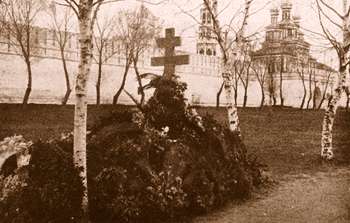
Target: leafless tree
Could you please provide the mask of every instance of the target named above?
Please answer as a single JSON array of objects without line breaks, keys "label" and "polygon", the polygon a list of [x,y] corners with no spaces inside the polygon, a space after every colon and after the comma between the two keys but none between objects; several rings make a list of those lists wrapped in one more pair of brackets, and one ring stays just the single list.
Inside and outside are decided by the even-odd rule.
[{"label": "leafless tree", "polygon": [[260,108],[264,108],[263,107],[265,103],[265,90],[266,76],[268,72],[268,64],[264,62],[258,61],[253,61],[252,64],[251,68],[260,86],[261,90],[261,99]]},{"label": "leafless tree", "polygon": [[216,95],[216,107],[219,108],[220,106],[220,99],[224,86],[224,82],[221,83],[223,84],[221,84],[219,89]]},{"label": "leafless tree", "polygon": [[[240,135],[239,120],[236,106],[233,102],[232,93],[232,78],[231,67],[230,63],[236,59],[241,59],[239,58],[233,58],[232,49],[234,43],[239,49],[244,44],[245,40],[247,22],[250,15],[250,8],[253,0],[245,0],[245,4],[242,21],[237,32],[235,32],[235,37],[233,41],[229,41],[229,30],[224,32],[218,21],[218,15],[214,14],[213,8],[209,0],[203,0],[204,5],[209,12],[213,23],[213,32],[221,51],[222,56],[223,74],[224,88],[226,96],[227,104],[227,108],[229,120],[229,126],[231,131],[236,132]],[[235,20],[232,18],[232,22]],[[240,53],[238,56],[241,57]],[[229,24],[230,29],[231,28]]]},{"label": "leafless tree", "polygon": [[317,108],[317,109],[321,109],[322,106],[326,98],[327,91],[329,86],[330,80],[332,74],[333,73],[329,71],[329,72],[326,79],[325,84],[325,88],[324,86],[322,97],[320,102]]},{"label": "leafless tree", "polygon": [[120,41],[123,46],[123,55],[125,59],[124,70],[122,81],[120,86],[113,98],[113,104],[117,104],[119,98],[124,89],[129,71],[129,70],[133,64],[139,86],[138,90],[141,95],[141,103],[142,105],[145,99],[145,95],[142,86],[142,80],[140,72],[138,68],[138,64],[140,56],[148,49],[151,47],[155,37],[159,35],[160,31],[160,27],[158,22],[155,16],[145,7],[142,4],[141,7],[137,9],[130,11],[121,11],[118,16],[117,24],[116,29],[117,35]]},{"label": "leafless tree", "polygon": [[242,76],[245,71],[245,61],[235,60],[233,63],[231,74],[232,74],[231,80],[232,82],[232,87],[234,91],[234,105],[237,106],[238,102],[239,87],[239,83]]},{"label": "leafless tree", "polygon": [[[233,93],[233,85],[232,81],[233,77],[232,68],[234,61],[241,59],[241,48],[247,40],[246,27],[247,27],[248,19],[251,15],[250,11],[252,3],[255,1],[253,0],[245,0],[244,9],[239,11],[242,16],[239,22],[239,16],[236,14],[231,18],[229,24],[223,25],[225,26],[220,25],[218,16],[222,13],[216,13],[217,5],[217,1],[206,0],[202,0],[203,4],[210,16],[213,26],[209,31],[214,35],[213,39],[215,39],[219,46],[221,54],[221,58],[223,83],[223,89],[225,93],[227,104],[226,109],[227,107],[229,126],[230,130],[239,134],[240,136],[239,119],[237,109],[237,107],[234,102]],[[189,16],[199,24],[202,24],[191,13],[186,11],[182,9],[182,12]],[[235,29],[231,24],[235,24],[239,28]]]},{"label": "leafless tree", "polygon": [[[318,16],[322,30],[326,38],[336,51],[338,56],[339,62],[339,73],[340,73],[338,85],[336,89],[333,97],[332,97],[326,110],[323,122],[321,145],[322,145],[321,154],[322,158],[329,160],[329,159],[333,159],[332,133],[334,121],[335,116],[337,107],[342,95],[346,89],[346,80],[349,73],[349,48],[350,39],[349,30],[350,8],[347,0],[343,0],[343,12],[339,12],[336,8],[332,6],[332,2],[324,0],[316,0]],[[337,29],[343,33],[343,38],[339,38],[330,31],[330,27]],[[339,20],[342,23],[338,23]]]},{"label": "leafless tree", "polygon": [[304,108],[307,94],[307,89],[305,81],[306,81],[305,72],[308,68],[308,63],[305,63],[305,61],[302,61],[301,57],[299,60],[298,58],[297,72],[299,76],[303,86],[303,92],[304,92],[301,104],[300,105],[300,109],[302,109]]},{"label": "leafless tree", "polygon": [[283,106],[284,106],[284,102],[283,87],[283,76],[284,68],[286,64],[285,63],[285,59],[283,55],[282,54],[280,59],[279,80],[279,87],[280,101],[280,105]]},{"label": "leafless tree", "polygon": [[311,102],[314,96],[314,92],[315,88],[313,88],[313,83],[315,83],[315,73],[314,66],[313,68],[311,64],[310,65],[308,73],[308,81],[309,95],[307,103],[307,109],[309,109],[311,105]]},{"label": "leafless tree", "polygon": [[276,94],[277,88],[278,87],[276,81],[275,75],[274,75],[276,70],[275,69],[275,59],[268,59],[268,63],[267,61],[268,67],[268,77],[267,85],[269,96],[269,106],[276,106],[277,104]]},{"label": "leafless tree", "polygon": [[244,88],[243,106],[245,108],[247,104],[248,96],[248,89],[251,78],[251,60],[248,60],[245,64],[244,70],[239,76],[239,77]]},{"label": "leafless tree", "polygon": [[160,35],[161,30],[161,26],[158,18],[153,15],[143,4],[141,6],[137,15],[138,22],[135,23],[135,26],[137,26],[139,31],[137,36],[134,50],[132,56],[133,65],[137,81],[139,86],[138,88],[138,92],[141,96],[139,104],[142,106],[145,101],[145,95],[142,80],[142,75],[139,70],[139,60],[142,55],[148,50],[150,50],[153,46],[154,41],[156,37]]},{"label": "leafless tree", "polygon": [[32,59],[35,54],[35,51],[38,51],[40,42],[39,39],[39,28],[35,26],[36,18],[38,14],[43,8],[41,2],[37,0],[3,0],[1,7],[2,13],[4,17],[1,21],[2,29],[4,33],[3,36],[6,36],[11,44],[19,55],[21,55],[26,65],[27,71],[27,86],[23,100],[23,104],[27,104],[32,90]]},{"label": "leafless tree", "polygon": [[346,111],[349,111],[350,97],[350,87],[348,86],[347,86],[345,91],[346,93],[347,98],[346,105]]},{"label": "leafless tree", "polygon": [[51,18],[51,22],[50,27],[53,32],[53,41],[55,41],[58,46],[60,53],[64,74],[65,81],[66,85],[66,92],[62,100],[62,105],[66,105],[69,99],[70,95],[72,91],[69,72],[68,70],[66,54],[68,42],[73,38],[72,31],[72,18],[73,14],[70,8],[64,7],[62,12],[63,16],[58,16],[56,10],[56,5],[52,2],[48,10],[47,10],[49,15]]},{"label": "leafless tree", "polygon": [[114,45],[114,38],[112,38],[115,33],[113,27],[115,24],[115,18],[104,18],[102,23],[99,19],[96,19],[95,26],[95,34],[93,38],[96,54],[93,54],[93,58],[96,63],[98,67],[97,74],[97,79],[95,87],[96,87],[96,104],[100,106],[101,92],[101,85],[102,79],[103,65],[106,63],[118,52],[116,47]]}]

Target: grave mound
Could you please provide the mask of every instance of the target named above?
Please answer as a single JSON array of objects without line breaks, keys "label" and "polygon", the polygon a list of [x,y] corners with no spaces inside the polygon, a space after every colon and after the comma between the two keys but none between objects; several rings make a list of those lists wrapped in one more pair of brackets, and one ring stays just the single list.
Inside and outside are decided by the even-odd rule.
[{"label": "grave mound", "polygon": [[[126,108],[102,118],[89,130],[87,151],[90,215],[93,222],[163,222],[204,213],[223,205],[229,200],[248,198],[254,187],[259,186],[264,180],[261,174],[261,164],[253,157],[249,156],[239,136],[217,122],[210,116],[201,117],[186,102],[184,95],[187,85],[174,79],[160,77],[152,80],[148,86],[155,88],[154,94],[140,111],[133,111]],[[72,134],[61,139],[46,143],[36,142],[31,147],[31,159],[28,166],[17,170],[7,170],[8,176],[2,176],[2,183],[8,179],[21,176],[21,186],[15,185],[9,191],[12,200],[16,200],[15,204],[10,200],[3,200],[0,210],[0,215],[10,216],[18,222],[29,222],[23,216],[37,216],[38,211],[47,211],[52,215],[46,218],[53,222],[64,222],[60,219],[75,219],[80,212],[79,201],[81,194],[78,175],[72,165]],[[64,202],[70,205],[64,216],[57,216],[57,207],[61,207]],[[18,188],[25,188],[26,193],[16,193]],[[66,168],[64,173],[59,171],[60,163]],[[36,201],[33,205],[26,205],[25,201]],[[20,212],[15,211],[17,206],[21,207]],[[1,191],[10,189],[2,186]],[[75,215],[68,210],[74,210]]]}]

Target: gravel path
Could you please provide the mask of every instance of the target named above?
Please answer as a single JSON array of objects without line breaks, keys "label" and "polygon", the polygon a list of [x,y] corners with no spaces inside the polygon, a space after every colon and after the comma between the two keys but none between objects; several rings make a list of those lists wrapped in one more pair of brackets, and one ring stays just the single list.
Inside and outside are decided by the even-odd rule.
[{"label": "gravel path", "polygon": [[333,169],[333,171],[321,172],[310,175],[303,174],[297,175],[289,175],[277,185],[268,194],[261,197],[250,200],[239,205],[233,204],[220,211],[210,215],[201,217],[194,219],[193,223],[275,223],[300,222],[311,223],[350,222],[350,169]]}]

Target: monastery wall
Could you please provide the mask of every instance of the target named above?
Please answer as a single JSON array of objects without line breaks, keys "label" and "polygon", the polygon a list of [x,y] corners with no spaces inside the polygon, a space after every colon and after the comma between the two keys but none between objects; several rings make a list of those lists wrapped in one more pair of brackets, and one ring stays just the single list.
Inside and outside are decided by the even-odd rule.
[{"label": "monastery wall", "polygon": [[[218,57],[213,57],[201,55],[190,55],[190,65],[177,66],[176,73],[180,76],[180,80],[184,81],[189,85],[185,95],[191,103],[212,106],[216,104],[216,95],[221,85],[222,81],[220,74],[220,61]],[[33,85],[29,103],[60,104],[66,89],[62,63],[58,55],[58,51],[46,49],[45,56],[41,56],[33,57],[32,65],[33,75]],[[22,58],[13,51],[7,49],[5,45],[0,48],[0,103],[21,103],[23,98],[27,82],[27,75],[26,66]],[[123,58],[116,56],[107,64],[103,66],[103,71],[101,89],[101,103],[111,103],[113,96],[119,87],[121,82],[124,69],[123,62]],[[283,90],[285,98],[285,105],[290,106],[299,107],[303,96],[303,89],[301,80],[293,76],[283,81]],[[253,77],[249,84],[248,91],[248,101],[247,105],[252,107],[260,105],[261,97],[261,92],[259,83]],[[89,103],[95,103],[97,71],[97,65],[93,63],[90,78],[88,85],[88,95]],[[67,52],[68,60],[67,64],[70,75],[71,84],[73,87],[76,72],[78,67],[77,56],[76,52]],[[133,68],[131,66],[128,76],[125,89],[137,98],[137,90],[138,86]],[[162,67],[150,67],[150,56],[144,56],[140,63],[139,68],[142,73],[149,72],[158,74],[162,74]],[[133,104],[132,100],[123,92],[118,103],[127,104]],[[242,105],[244,90],[242,84],[239,85],[238,105]],[[70,98],[69,103],[73,103],[74,97],[74,87]],[[221,96],[221,103],[226,103],[224,91]],[[153,91],[147,91],[146,95],[150,96]],[[269,98],[266,91],[266,104]],[[276,94],[278,100],[279,90],[277,89]],[[275,83],[279,82],[276,75]],[[309,86],[307,80],[305,85]]]}]

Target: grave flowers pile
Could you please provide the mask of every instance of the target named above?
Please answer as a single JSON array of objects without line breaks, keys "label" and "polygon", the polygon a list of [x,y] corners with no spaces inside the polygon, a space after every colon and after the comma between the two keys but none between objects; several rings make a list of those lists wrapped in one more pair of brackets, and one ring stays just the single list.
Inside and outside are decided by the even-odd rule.
[{"label": "grave flowers pile", "polygon": [[[160,77],[153,80],[147,85],[155,88],[154,94],[140,110],[122,109],[103,118],[91,128],[88,138],[88,180],[90,207],[90,217],[93,222],[166,222],[170,220],[180,220],[181,218],[205,213],[224,204],[228,201],[247,198],[255,187],[259,186],[263,181],[261,166],[253,157],[249,156],[240,138],[209,116],[202,117],[186,104],[184,93],[187,85],[174,78],[170,79]],[[1,201],[0,212],[2,218],[5,214],[8,219],[17,219],[9,222],[31,222],[22,219],[33,219],[33,222],[74,222],[80,215],[79,200],[82,196],[80,180],[72,164],[72,136],[70,135],[60,140],[52,141],[48,143],[35,143],[30,147],[32,155],[29,165],[22,170],[16,170],[6,176],[2,175],[0,189],[4,190],[4,182],[10,177],[23,175],[22,185],[13,190],[22,193],[13,193]],[[38,218],[38,213],[47,211],[45,221]],[[32,203],[26,203],[29,199]]]}]

